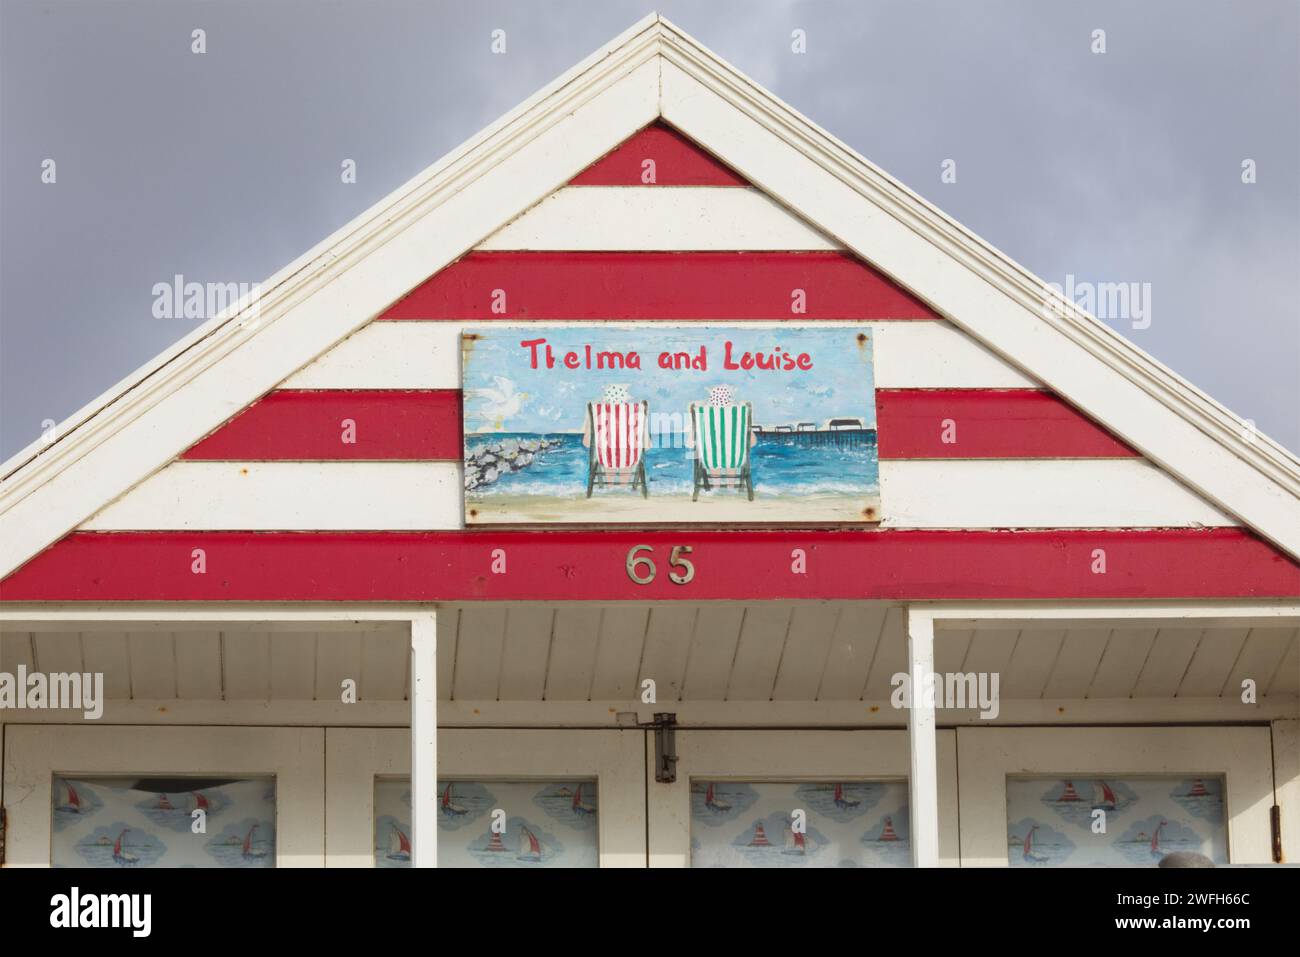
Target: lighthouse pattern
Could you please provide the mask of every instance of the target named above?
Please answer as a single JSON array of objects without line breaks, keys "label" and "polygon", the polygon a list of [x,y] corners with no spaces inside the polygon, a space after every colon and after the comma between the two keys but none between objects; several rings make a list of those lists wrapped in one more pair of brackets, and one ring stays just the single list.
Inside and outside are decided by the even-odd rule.
[{"label": "lighthouse pattern", "polygon": [[871,867],[909,866],[911,862],[906,783],[901,781],[747,782],[719,780],[694,780],[691,785],[691,865],[695,867]]},{"label": "lighthouse pattern", "polygon": [[[438,782],[438,866],[529,868],[544,867],[598,867],[599,792],[594,780],[576,780],[551,782],[442,780]],[[408,780],[376,781],[374,860],[376,868],[409,867],[419,837],[411,832],[411,788]]]},{"label": "lighthouse pattern", "polygon": [[1176,851],[1202,853],[1217,864],[1229,863],[1222,777],[1145,776],[1078,777],[1009,779],[1007,783],[1008,833],[1008,864],[1017,867],[1083,866],[1156,866],[1166,854]]}]

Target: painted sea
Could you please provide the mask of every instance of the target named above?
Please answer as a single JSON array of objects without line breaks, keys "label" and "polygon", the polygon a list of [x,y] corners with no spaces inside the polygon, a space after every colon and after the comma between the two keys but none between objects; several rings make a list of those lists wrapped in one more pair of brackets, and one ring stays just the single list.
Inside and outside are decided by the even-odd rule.
[{"label": "painted sea", "polygon": [[[858,441],[841,445],[759,440],[750,452],[756,497],[816,496],[823,495],[869,497],[878,491],[878,462],[874,432]],[[557,444],[538,452],[529,464],[496,477],[491,483],[473,489],[473,498],[484,500],[499,496],[585,497],[589,454],[578,434],[492,433],[466,436],[467,459],[511,439],[519,443],[549,439]],[[684,434],[656,435],[657,444],[645,452],[649,500],[665,495],[691,495],[694,451],[686,447]],[[726,499],[738,496],[734,489],[719,489],[700,496]],[[597,490],[594,494],[604,499],[629,495],[625,489]]]}]

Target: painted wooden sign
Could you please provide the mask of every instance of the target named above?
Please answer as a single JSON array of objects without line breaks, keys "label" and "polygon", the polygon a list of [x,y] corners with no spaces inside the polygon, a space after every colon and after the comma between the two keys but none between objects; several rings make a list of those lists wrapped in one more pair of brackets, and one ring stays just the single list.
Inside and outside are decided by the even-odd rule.
[{"label": "painted wooden sign", "polygon": [[858,523],[879,521],[880,512],[871,331],[869,327],[763,328],[737,326],[492,326],[467,329],[463,335],[465,514],[467,524]]}]

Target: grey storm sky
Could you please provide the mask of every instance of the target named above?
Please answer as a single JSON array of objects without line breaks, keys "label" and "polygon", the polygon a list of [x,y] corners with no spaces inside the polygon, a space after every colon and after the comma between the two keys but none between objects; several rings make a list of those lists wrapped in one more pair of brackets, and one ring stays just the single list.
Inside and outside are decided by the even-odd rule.
[{"label": "grey storm sky", "polygon": [[[654,8],[838,137],[1046,280],[1150,283],[1151,325],[1138,331],[1124,318],[1110,325],[1287,447],[1300,450],[1300,21],[1296,0],[1225,0],[1063,3],[1044,0],[856,0],[852,2],[477,2],[165,0],[0,0],[0,458],[38,437],[43,419],[61,420],[191,330],[199,320],[152,318],[153,286],[178,274],[197,282],[259,282]],[[506,30],[507,54],[490,52],[491,31]],[[190,53],[194,28],[206,30],[207,53]],[[806,30],[807,53],[791,53],[791,31]],[[1241,163],[1256,160],[1258,183],[1241,183]],[[1106,54],[1089,52],[1094,29],[1106,30]],[[45,158],[57,162],[57,184],[40,182]],[[357,162],[356,184],[340,182],[341,162]],[[957,182],[940,182],[945,159],[956,160]]]}]

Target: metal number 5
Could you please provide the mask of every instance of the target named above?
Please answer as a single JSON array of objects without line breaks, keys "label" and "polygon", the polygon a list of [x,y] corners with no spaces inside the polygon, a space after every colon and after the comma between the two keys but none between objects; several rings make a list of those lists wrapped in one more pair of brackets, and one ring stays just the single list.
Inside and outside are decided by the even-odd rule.
[{"label": "metal number 5", "polygon": [[685,555],[690,554],[693,550],[691,546],[680,545],[673,548],[670,557],[670,568],[684,568],[684,572],[680,574],[670,571],[669,577],[672,582],[679,585],[684,585],[693,580],[695,573],[695,568],[693,564]]}]

